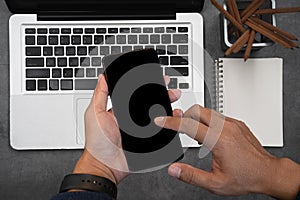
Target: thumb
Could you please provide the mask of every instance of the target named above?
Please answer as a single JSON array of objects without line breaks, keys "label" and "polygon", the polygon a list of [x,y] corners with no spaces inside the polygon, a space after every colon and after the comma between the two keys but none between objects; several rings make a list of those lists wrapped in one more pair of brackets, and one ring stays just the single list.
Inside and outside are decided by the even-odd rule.
[{"label": "thumb", "polygon": [[197,186],[202,187],[206,189],[211,189],[212,187],[211,183],[212,183],[214,179],[214,175],[213,174],[200,169],[194,167],[190,165],[182,163],[175,163],[171,165],[170,165],[168,169],[168,173],[169,175],[179,179],[180,180],[186,183]]}]

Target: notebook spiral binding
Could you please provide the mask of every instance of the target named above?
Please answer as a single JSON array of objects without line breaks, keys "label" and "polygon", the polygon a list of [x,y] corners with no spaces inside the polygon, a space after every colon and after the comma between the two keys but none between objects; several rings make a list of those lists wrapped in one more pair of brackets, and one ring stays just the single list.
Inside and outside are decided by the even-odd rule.
[{"label": "notebook spiral binding", "polygon": [[224,82],[223,75],[223,60],[218,60],[220,59],[216,60],[215,59],[216,76],[216,108],[218,112],[223,113],[224,111],[224,103],[223,82]]}]

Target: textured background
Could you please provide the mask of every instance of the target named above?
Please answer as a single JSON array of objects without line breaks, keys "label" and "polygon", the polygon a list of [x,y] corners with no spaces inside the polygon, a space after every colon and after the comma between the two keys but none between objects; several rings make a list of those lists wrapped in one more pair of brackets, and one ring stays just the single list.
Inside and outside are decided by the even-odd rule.
[{"label": "textured background", "polygon": [[[57,192],[61,181],[64,175],[71,172],[75,164],[81,153],[81,150],[39,151],[16,151],[10,148],[9,143],[9,59],[8,32],[8,21],[11,14],[6,7],[4,0],[0,0],[0,195],[1,199],[48,199]],[[284,103],[284,148],[268,148],[267,150],[277,156],[282,156],[289,157],[295,161],[300,162],[300,86],[300,49],[288,50],[278,45],[274,45],[260,50],[253,53],[251,57],[282,57],[284,60],[284,72],[283,76],[284,84],[284,91],[283,95]],[[146,200],[155,199],[237,199],[272,199],[262,195],[253,194],[237,197],[221,197],[210,193],[202,189],[187,185],[176,180],[168,176],[166,169],[150,173],[128,176],[119,186],[119,190],[118,199],[142,199]],[[207,0],[202,12],[205,22],[205,47],[208,53],[215,59],[224,55],[220,43],[219,16],[218,12]],[[300,13],[293,13],[289,14],[277,14],[277,23],[279,27],[294,34],[300,39]],[[197,157],[198,149],[189,149],[186,153],[184,161],[198,167],[209,170],[211,161],[211,155],[200,161]],[[277,0],[277,7],[300,6],[300,0]],[[209,72],[211,65],[206,64],[206,72]]]}]

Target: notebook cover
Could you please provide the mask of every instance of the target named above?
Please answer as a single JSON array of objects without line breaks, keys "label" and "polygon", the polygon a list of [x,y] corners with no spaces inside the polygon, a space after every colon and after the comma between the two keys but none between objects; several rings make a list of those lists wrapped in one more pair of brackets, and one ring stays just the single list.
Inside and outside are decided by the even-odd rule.
[{"label": "notebook cover", "polygon": [[283,122],[282,89],[282,72],[283,60],[280,58],[270,58],[250,59],[245,63],[243,59],[225,58],[219,59],[217,71],[219,79],[218,80],[217,88],[219,100],[219,111],[228,116],[244,121],[263,146],[283,147]]}]

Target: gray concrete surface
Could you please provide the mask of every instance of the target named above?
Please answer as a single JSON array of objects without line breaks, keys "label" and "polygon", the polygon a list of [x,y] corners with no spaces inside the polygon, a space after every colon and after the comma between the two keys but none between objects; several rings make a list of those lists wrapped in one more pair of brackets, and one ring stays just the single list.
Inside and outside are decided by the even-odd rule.
[{"label": "gray concrete surface", "polygon": [[[14,151],[9,145],[9,66],[8,25],[8,19],[11,14],[6,7],[4,0],[0,1],[0,198],[9,200],[26,199],[48,199],[53,195],[57,193],[61,181],[64,175],[71,172],[75,164],[81,153],[80,150],[31,151]],[[284,82],[284,140],[285,146],[282,148],[267,148],[267,150],[277,156],[283,156],[288,157],[300,163],[300,77],[300,49],[288,50],[278,45],[274,45],[260,50],[253,53],[251,57],[282,57],[284,60],[284,72],[283,76]],[[207,199],[211,200],[224,199],[241,199],[245,200],[258,199],[272,199],[263,195],[254,194],[246,195],[239,197],[221,197],[213,194],[203,189],[187,185],[176,180],[168,176],[165,168],[158,171],[149,173],[129,176],[118,187],[119,190],[118,199],[123,200],[137,200],[170,199],[174,200],[191,199]],[[220,45],[220,37],[218,12],[207,0],[202,13],[205,21],[205,47],[208,53],[215,59],[224,55]],[[294,34],[300,39],[300,13],[293,13],[289,14],[277,14],[277,20],[278,26],[283,29]],[[184,161],[200,168],[210,170],[211,155],[201,160],[197,159],[198,149],[189,149],[186,153]],[[300,6],[300,0],[278,0],[278,7]],[[208,72],[211,66],[207,64],[206,71]]]}]

